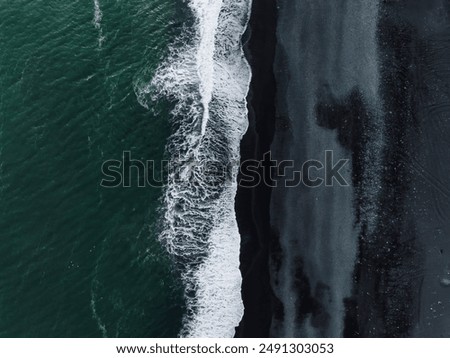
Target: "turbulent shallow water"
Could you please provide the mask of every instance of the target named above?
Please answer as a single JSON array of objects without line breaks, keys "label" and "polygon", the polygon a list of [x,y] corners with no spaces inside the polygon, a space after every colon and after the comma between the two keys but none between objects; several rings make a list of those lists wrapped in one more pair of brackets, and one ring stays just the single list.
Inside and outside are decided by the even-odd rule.
[{"label": "turbulent shallow water", "polygon": [[[239,270],[240,239],[234,211],[234,199],[236,192],[236,168],[239,161],[239,143],[247,127],[247,115],[246,98],[250,80],[250,69],[243,55],[241,40],[248,20],[251,2],[247,0],[225,0],[221,1],[191,0],[189,6],[194,18],[193,27],[186,30],[172,47],[170,55],[158,70],[150,85],[140,91],[152,93],[156,98],[167,97],[176,104],[172,112],[172,120],[176,130],[169,139],[168,151],[179,175],[171,173],[164,197],[164,228],[160,238],[177,262],[181,271],[187,299],[187,310],[181,335],[195,337],[232,337],[243,313],[241,297],[241,274]],[[212,162],[227,170],[224,176],[210,173],[207,168]]]}]

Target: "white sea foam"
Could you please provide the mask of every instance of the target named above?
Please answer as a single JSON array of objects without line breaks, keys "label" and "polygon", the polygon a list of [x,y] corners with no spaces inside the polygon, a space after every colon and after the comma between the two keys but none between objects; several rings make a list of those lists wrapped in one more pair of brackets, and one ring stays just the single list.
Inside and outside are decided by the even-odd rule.
[{"label": "white sea foam", "polygon": [[108,335],[107,330],[105,325],[98,314],[96,306],[96,295],[93,288],[92,290],[91,288],[91,297],[90,306],[92,314],[93,319],[96,321],[98,329],[99,329],[102,334],[103,339],[108,337]]},{"label": "white sea foam", "polygon": [[95,28],[100,29],[101,27],[101,21],[103,16],[100,6],[99,0],[94,0],[94,16],[93,23],[95,27]]},{"label": "white sea foam", "polygon": [[243,313],[243,306],[240,293],[241,279],[239,268],[239,252],[240,240],[234,210],[234,199],[236,192],[236,174],[230,171],[225,177],[211,175],[200,168],[210,161],[225,164],[239,162],[239,147],[241,138],[248,126],[246,100],[251,75],[250,68],[244,57],[241,40],[249,16],[251,0],[190,0],[188,4],[195,18],[194,28],[186,31],[172,48],[167,59],[158,69],[150,85],[136,87],[136,93],[141,104],[147,106],[144,95],[151,93],[154,99],[165,97],[176,103],[172,115],[175,131],[169,139],[167,150],[180,174],[170,174],[164,196],[164,226],[161,239],[180,267],[186,290],[187,312],[180,336],[201,337],[232,337]]},{"label": "white sea foam", "polygon": [[99,0],[94,0],[94,17],[92,21],[94,25],[94,26],[98,31],[99,32],[98,39],[98,43],[99,47],[101,47],[105,39],[101,25],[103,14],[100,7],[100,3]]}]

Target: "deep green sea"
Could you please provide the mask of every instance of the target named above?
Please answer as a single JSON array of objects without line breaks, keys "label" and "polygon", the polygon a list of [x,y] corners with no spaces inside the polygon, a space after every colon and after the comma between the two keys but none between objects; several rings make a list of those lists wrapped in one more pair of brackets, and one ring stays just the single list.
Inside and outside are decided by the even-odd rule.
[{"label": "deep green sea", "polygon": [[102,162],[109,159],[120,159],[123,151],[131,151],[134,158],[159,160],[163,158],[166,141],[170,131],[167,109],[156,103],[147,110],[138,103],[134,89],[135,83],[148,81],[167,51],[168,44],[180,28],[183,20],[182,1],[154,0],[0,0],[0,337],[175,337],[180,330],[183,305],[181,285],[164,250],[157,240],[158,208],[162,190],[138,187],[107,189],[100,187]]}]

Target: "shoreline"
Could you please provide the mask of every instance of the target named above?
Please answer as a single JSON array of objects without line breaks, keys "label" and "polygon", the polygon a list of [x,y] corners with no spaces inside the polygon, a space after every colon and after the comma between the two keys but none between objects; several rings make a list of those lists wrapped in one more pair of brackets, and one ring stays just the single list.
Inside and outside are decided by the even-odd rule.
[{"label": "shoreline", "polygon": [[[261,338],[269,336],[272,317],[274,296],[271,289],[269,268],[270,236],[270,188],[259,184],[256,188],[245,188],[238,186],[235,202],[235,209],[241,240],[240,267],[243,280],[241,292],[244,305],[244,315],[239,326],[236,330],[236,337],[247,338],[252,337]],[[269,150],[273,139],[275,122],[275,77],[273,73],[273,65],[275,56],[276,36],[276,4],[271,0],[252,1],[252,8],[247,30],[243,38],[245,55],[252,70],[252,78],[247,99],[249,127],[241,142],[240,152],[241,156],[241,163],[248,159],[262,160],[263,154]]]}]

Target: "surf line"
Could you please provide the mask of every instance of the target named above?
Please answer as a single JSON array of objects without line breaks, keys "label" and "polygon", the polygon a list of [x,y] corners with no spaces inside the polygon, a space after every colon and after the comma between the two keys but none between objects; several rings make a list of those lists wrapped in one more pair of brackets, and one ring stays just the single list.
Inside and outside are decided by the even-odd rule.
[{"label": "surf line", "polygon": [[[188,5],[194,17],[194,26],[174,42],[165,61],[157,69],[150,86],[154,99],[167,98],[173,103],[171,118],[174,130],[168,141],[166,148],[167,154],[179,168],[173,171],[182,175],[169,174],[168,182],[163,195],[163,226],[160,239],[179,267],[185,289],[186,312],[180,336],[189,337],[232,337],[243,315],[241,288],[242,277],[239,268],[240,237],[234,209],[234,201],[237,189],[236,174],[231,172],[226,177],[192,169],[214,160],[220,163],[240,163],[240,141],[248,126],[246,99],[250,83],[251,71],[242,48],[241,38],[247,26],[251,7],[251,0],[189,0]],[[148,93],[148,86],[137,92]]]}]

